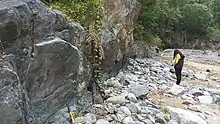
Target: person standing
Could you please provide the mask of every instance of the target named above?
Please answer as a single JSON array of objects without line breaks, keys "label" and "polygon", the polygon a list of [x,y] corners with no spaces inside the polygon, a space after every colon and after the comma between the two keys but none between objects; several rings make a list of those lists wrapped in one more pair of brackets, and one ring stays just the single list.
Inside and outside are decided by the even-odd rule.
[{"label": "person standing", "polygon": [[181,74],[184,63],[184,59],[185,57],[179,50],[175,49],[174,52],[172,65],[174,65],[175,72],[177,79],[176,84],[179,85],[181,81]]}]

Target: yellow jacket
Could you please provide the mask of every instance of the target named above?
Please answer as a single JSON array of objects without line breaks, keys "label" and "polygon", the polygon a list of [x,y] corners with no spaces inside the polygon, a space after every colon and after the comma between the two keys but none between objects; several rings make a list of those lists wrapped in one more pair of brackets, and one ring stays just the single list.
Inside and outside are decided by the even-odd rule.
[{"label": "yellow jacket", "polygon": [[175,65],[178,63],[181,57],[178,53],[173,60],[172,64]]}]

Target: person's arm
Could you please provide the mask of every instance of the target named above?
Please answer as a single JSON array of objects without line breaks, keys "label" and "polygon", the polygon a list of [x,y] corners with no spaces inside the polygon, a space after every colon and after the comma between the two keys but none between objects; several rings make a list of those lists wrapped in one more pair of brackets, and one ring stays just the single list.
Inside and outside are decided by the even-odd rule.
[{"label": "person's arm", "polygon": [[176,65],[181,57],[178,53],[173,60],[172,64],[175,65]]}]

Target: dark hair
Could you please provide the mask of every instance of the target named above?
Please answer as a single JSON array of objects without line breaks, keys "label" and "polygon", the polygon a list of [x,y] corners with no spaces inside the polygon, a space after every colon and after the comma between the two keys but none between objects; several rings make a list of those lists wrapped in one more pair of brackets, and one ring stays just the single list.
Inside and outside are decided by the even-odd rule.
[{"label": "dark hair", "polygon": [[185,57],[177,48],[176,50],[175,48],[174,53],[173,60],[177,54],[181,54],[179,55],[184,58]]}]

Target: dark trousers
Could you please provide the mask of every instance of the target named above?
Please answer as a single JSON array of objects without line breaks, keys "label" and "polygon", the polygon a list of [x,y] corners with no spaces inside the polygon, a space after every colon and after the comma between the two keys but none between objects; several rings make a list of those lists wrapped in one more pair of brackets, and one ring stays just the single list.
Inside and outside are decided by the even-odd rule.
[{"label": "dark trousers", "polygon": [[175,68],[175,72],[177,79],[176,84],[179,85],[181,81],[181,74],[182,68],[174,67]]}]

